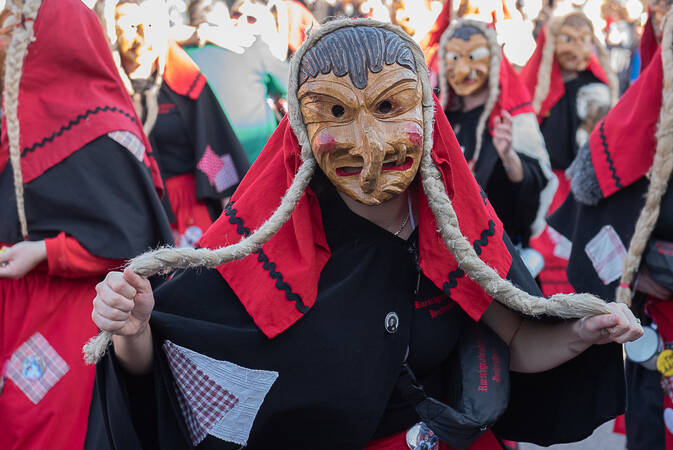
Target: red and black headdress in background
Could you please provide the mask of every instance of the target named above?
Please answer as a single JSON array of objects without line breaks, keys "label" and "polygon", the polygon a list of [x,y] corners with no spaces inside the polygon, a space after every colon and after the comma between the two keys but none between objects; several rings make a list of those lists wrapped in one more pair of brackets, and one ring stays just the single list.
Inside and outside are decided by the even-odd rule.
[{"label": "red and black headdress in background", "polygon": [[[565,89],[560,66],[554,54],[555,44],[555,36],[558,30],[568,16],[554,18],[544,25],[538,36],[535,51],[520,73],[521,78],[524,84],[529,90],[539,121],[543,120],[551,109],[565,94]],[[613,103],[617,98],[617,81],[609,67],[603,67],[597,57],[592,53],[587,69],[599,80],[610,87]],[[596,48],[602,48],[600,43],[595,42]],[[547,85],[540,84],[546,81]]]},{"label": "red and black headdress in background", "polygon": [[[146,166],[151,168],[157,191],[162,192],[162,182],[148,143],[128,95],[118,75],[116,67],[97,18],[88,8],[63,7],[63,2],[75,2],[79,0],[45,0],[34,23],[35,41],[29,45],[23,65],[18,101],[18,118],[20,122],[21,169],[24,183],[30,182],[93,140],[112,131],[128,131],[141,141],[145,150],[141,156]],[[6,115],[2,121],[2,140],[0,150],[0,171],[5,166],[9,155]]]}]

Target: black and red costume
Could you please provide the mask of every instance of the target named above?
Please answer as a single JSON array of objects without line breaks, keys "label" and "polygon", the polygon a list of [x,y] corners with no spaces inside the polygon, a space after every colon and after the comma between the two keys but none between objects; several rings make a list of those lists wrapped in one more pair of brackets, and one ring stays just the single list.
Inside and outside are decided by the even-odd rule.
[{"label": "black and red costume", "polygon": [[[649,182],[646,176],[653,162],[657,141],[655,136],[662,106],[663,74],[661,48],[654,56],[647,68],[594,130],[587,145],[583,147],[568,171],[573,193],[550,219],[550,225],[572,240],[573,246],[567,271],[568,279],[576,290],[590,292],[607,299],[614,298],[621,274],[623,260],[633,235],[636,222],[644,204]],[[660,373],[626,360],[627,388],[626,432],[628,448],[634,450],[673,448],[673,428],[665,427],[664,410],[673,408],[671,393],[662,391],[662,385],[672,385],[670,379]],[[633,311],[646,325],[654,321],[668,349],[673,341],[673,301],[659,301],[638,291],[633,300]],[[670,248],[673,241],[673,192],[669,186],[661,201],[659,217],[649,242],[662,242],[661,246]],[[640,265],[647,267],[647,250]]]},{"label": "black and red costume", "polygon": [[[597,58],[592,54],[586,70],[577,74],[575,78],[565,82],[562,77],[561,68],[555,56],[552,62],[549,91],[538,112],[538,119],[545,142],[553,171],[558,180],[558,187],[549,209],[549,214],[553,213],[566,199],[570,191],[570,184],[564,173],[577,154],[576,132],[580,122],[577,112],[576,100],[579,89],[589,84],[598,82],[608,85],[608,79]],[[548,295],[573,292],[572,286],[568,282],[565,272],[567,265],[567,257],[563,240],[559,241],[558,234],[548,228],[541,235],[531,241],[531,246],[540,252],[545,260],[545,267],[539,275],[539,279],[543,294]],[[548,27],[544,26],[538,36],[536,49],[521,73],[522,80],[533,96],[536,89],[546,39],[555,37],[548,37]]]},{"label": "black and red costume", "polygon": [[[135,450],[142,448],[179,449],[271,448],[372,449],[407,449],[404,432],[419,420],[412,401],[396,386],[406,359],[428,394],[448,402],[461,382],[451,378],[452,356],[462,333],[478,320],[493,300],[459,268],[443,242],[423,189],[415,183],[410,187],[418,212],[418,227],[406,242],[350,211],[324,176],[318,173],[299,201],[290,218],[262,248],[246,258],[210,270],[186,271],[156,290],[156,308],[151,320],[155,352],[153,373],[138,378],[125,373],[111,352],[97,367],[97,382],[86,448]],[[495,435],[545,444],[581,439],[599,424],[618,414],[623,407],[623,378],[600,375],[621,372],[621,351],[616,345],[592,347],[576,359],[540,375],[512,374],[511,401],[507,412],[493,432],[484,435],[475,448],[500,448]],[[432,157],[439,169],[464,233],[484,262],[525,289],[537,293],[537,287],[513,249],[494,210],[475,181],[441,108],[436,101]],[[234,243],[258,228],[274,211],[301,164],[298,140],[285,118],[251,168],[223,214],[200,241],[202,247],[215,248]],[[502,368],[484,360],[484,389],[496,388]]]},{"label": "black and red costume", "polygon": [[3,369],[0,399],[0,447],[7,450],[31,448],[72,449],[83,445],[94,378],[94,369],[83,364],[80,347],[96,329],[90,318],[94,288],[104,274],[145,249],[171,243],[171,233],[157,193],[162,191],[161,177],[132,105],[118,74],[107,43],[95,15],[79,0],[45,0],[34,22],[35,40],[29,46],[23,65],[18,101],[18,117],[20,125],[21,158],[28,236],[22,236],[17,212],[12,165],[8,162],[7,117],[3,117],[0,159],[0,243],[11,246],[25,239],[46,242],[47,260],[20,279],[0,279],[0,365]]},{"label": "black and red costume", "polygon": [[[158,115],[154,126],[148,137],[153,149],[166,186],[167,195],[163,202],[174,232],[176,246],[193,246],[222,211],[221,200],[231,196],[249,166],[247,158],[234,132],[204,76],[185,51],[174,42],[170,41],[163,76],[163,82],[158,95]],[[141,89],[150,86],[151,80],[132,80],[133,84]]]}]

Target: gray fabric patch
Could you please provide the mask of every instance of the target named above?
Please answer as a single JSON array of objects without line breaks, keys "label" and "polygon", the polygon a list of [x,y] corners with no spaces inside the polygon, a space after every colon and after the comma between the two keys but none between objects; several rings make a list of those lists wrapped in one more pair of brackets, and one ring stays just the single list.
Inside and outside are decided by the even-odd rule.
[{"label": "gray fabric patch", "polygon": [[570,180],[571,184],[571,190],[577,201],[587,205],[594,206],[603,198],[602,192],[592,163],[590,147],[587,141],[580,149],[575,159],[567,169],[566,174]]}]

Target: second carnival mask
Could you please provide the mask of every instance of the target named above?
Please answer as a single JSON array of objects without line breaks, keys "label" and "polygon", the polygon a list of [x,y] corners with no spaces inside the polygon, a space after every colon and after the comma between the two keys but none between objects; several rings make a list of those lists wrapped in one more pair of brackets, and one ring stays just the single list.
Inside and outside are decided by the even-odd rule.
[{"label": "second carnival mask", "polygon": [[477,92],[488,83],[490,61],[491,57],[487,38],[476,27],[466,26],[457,30],[445,45],[445,51],[446,77],[450,86],[457,95],[466,96]]},{"label": "second carnival mask", "polygon": [[[401,52],[399,45],[386,48],[390,41],[383,39],[374,41],[380,48],[369,49],[368,58],[362,58],[362,67],[351,67],[348,71],[358,71],[357,75],[346,76],[343,65],[327,73],[323,69],[305,79],[298,91],[298,99],[313,153],[319,166],[336,188],[350,197],[366,205],[378,205],[404,192],[415,178],[419,166],[423,148],[423,127],[422,88],[411,59],[408,63],[399,64],[400,59],[405,62],[404,56],[391,56],[390,52]],[[336,68],[341,55],[327,55]],[[318,48],[324,58],[331,47]],[[364,32],[382,32],[364,28]],[[359,65],[352,61],[344,64]],[[312,57],[308,53],[304,59]]]},{"label": "second carnival mask", "polygon": [[560,27],[556,36],[555,51],[556,59],[563,70],[570,72],[580,72],[585,70],[588,66],[592,52],[593,38],[593,31],[591,25],[584,17],[577,15],[570,15]]}]

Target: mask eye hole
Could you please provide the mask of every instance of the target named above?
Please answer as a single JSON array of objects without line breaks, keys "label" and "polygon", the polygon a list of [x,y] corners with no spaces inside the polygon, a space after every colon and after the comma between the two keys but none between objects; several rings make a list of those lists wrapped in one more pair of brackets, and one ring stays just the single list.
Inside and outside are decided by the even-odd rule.
[{"label": "mask eye hole", "polygon": [[343,106],[339,105],[334,105],[333,107],[332,105],[331,111],[332,115],[336,118],[339,118],[343,116],[345,112],[345,110]]},{"label": "mask eye hole", "polygon": [[380,102],[377,109],[380,113],[384,114],[389,113],[392,109],[392,104],[389,100],[385,100],[381,102]]}]

